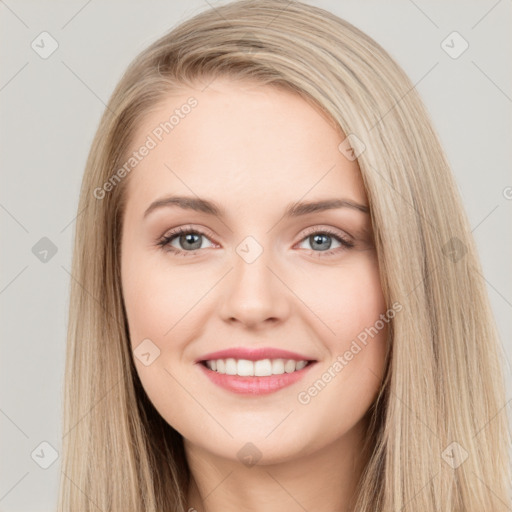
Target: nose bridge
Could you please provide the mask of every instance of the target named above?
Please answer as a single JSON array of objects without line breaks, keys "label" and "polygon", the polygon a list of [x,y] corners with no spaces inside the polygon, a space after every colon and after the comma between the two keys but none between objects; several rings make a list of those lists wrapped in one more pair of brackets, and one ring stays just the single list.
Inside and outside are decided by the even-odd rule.
[{"label": "nose bridge", "polygon": [[262,294],[270,294],[274,286],[272,272],[268,269],[272,267],[272,252],[270,247],[262,245],[267,241],[259,242],[254,236],[249,235],[236,246],[233,263],[234,267],[234,286],[245,295],[250,296],[253,292],[257,295]]},{"label": "nose bridge", "polygon": [[254,236],[248,236],[235,247],[233,258],[233,270],[229,285],[230,289],[222,308],[222,314],[225,319],[237,319],[243,323],[255,323],[269,319],[282,319],[287,313],[288,309],[287,305],[286,288],[274,274],[273,253],[269,247],[265,247]]},{"label": "nose bridge", "polygon": [[235,272],[235,282],[244,285],[258,286],[265,285],[265,287],[271,286],[270,279],[272,274],[269,269],[272,265],[272,257],[270,249],[257,242],[255,238],[251,237],[247,237],[244,241],[239,244],[235,249],[234,261],[233,263]]}]

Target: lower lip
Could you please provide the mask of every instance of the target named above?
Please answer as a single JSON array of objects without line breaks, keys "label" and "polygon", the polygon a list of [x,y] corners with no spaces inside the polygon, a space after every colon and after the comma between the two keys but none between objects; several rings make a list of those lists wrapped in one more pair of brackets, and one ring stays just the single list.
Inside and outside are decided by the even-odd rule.
[{"label": "lower lip", "polygon": [[223,388],[235,393],[253,395],[260,395],[272,393],[291,385],[303,378],[316,363],[316,361],[309,364],[300,370],[297,370],[291,373],[258,377],[232,375],[222,374],[215,371],[211,370],[201,363],[197,363],[206,376],[215,384]]}]

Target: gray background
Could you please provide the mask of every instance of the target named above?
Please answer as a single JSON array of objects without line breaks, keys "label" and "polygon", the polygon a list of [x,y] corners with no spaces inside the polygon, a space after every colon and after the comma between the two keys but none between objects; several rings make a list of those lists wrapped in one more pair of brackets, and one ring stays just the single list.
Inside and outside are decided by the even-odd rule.
[{"label": "gray background", "polygon": [[[55,510],[60,459],[44,470],[40,465],[50,461],[51,449],[39,443],[46,441],[60,453],[62,435],[60,421],[72,241],[78,194],[86,157],[104,106],[127,64],[145,47],[190,15],[225,2],[186,1],[17,1],[0,1],[0,55],[1,161],[0,216],[2,242],[0,288],[2,342],[0,416],[1,436],[0,511]],[[511,146],[512,46],[510,26],[512,1],[502,0],[436,2],[423,0],[379,1],[348,1],[320,0],[307,2],[325,8],[350,21],[378,41],[403,66],[423,98],[444,145],[464,201],[483,264],[484,276],[501,336],[509,402],[512,395],[512,326],[510,321],[512,304],[512,231],[509,226],[512,206]],[[458,31],[470,46],[457,60],[450,57],[440,44],[452,31]],[[30,45],[45,30],[58,42],[58,48],[47,60],[40,57]],[[57,247],[57,252],[44,263],[31,250],[45,236]],[[505,404],[500,414],[509,412]]]}]

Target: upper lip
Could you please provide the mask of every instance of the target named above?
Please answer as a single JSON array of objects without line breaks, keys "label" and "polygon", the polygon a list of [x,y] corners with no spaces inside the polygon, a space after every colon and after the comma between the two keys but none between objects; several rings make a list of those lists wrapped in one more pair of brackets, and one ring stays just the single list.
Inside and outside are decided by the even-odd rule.
[{"label": "upper lip", "polygon": [[196,363],[210,360],[225,359],[229,358],[250,360],[253,361],[265,359],[290,359],[298,361],[316,361],[313,358],[289,351],[275,348],[258,348],[236,347],[206,354],[197,359]]}]

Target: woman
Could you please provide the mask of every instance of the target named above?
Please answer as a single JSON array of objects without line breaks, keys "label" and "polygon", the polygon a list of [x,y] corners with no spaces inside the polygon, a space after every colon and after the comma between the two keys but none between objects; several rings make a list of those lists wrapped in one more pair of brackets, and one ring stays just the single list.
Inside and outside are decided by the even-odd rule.
[{"label": "woman", "polygon": [[497,511],[509,508],[509,434],[496,331],[468,222],[444,153],[421,101],[406,75],[379,45],[350,24],[321,9],[295,1],[243,0],[200,13],[157,41],[134,60],[113,93],[94,140],[83,179],[76,233],[66,375],[63,460],[59,510],[131,510],[135,511],[300,510],[379,511],[410,510]]}]

